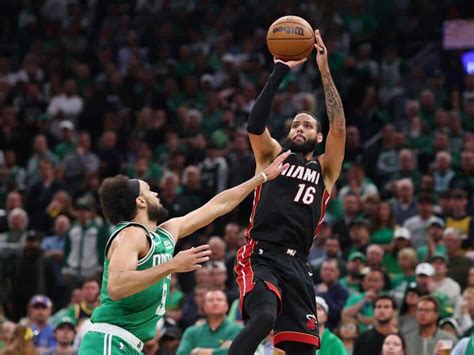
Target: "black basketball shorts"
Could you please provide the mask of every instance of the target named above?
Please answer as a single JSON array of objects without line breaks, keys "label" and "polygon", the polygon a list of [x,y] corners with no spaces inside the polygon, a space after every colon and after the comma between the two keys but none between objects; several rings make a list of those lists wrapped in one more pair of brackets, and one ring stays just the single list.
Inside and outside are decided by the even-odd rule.
[{"label": "black basketball shorts", "polygon": [[301,255],[292,249],[285,249],[250,239],[248,243],[240,248],[237,253],[236,265],[234,270],[240,293],[240,309],[244,320],[250,318],[244,308],[244,299],[247,294],[252,291],[258,279],[263,281],[269,290],[275,293],[279,301],[279,310],[274,329],[274,345],[286,341],[298,342],[310,344],[319,348],[320,342],[316,312],[316,302],[311,269],[305,257]]}]

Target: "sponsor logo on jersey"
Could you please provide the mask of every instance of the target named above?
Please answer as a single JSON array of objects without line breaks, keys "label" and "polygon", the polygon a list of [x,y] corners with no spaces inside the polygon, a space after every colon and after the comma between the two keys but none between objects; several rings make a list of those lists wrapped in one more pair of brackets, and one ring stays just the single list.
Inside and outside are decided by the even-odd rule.
[{"label": "sponsor logo on jersey", "polygon": [[167,239],[166,241],[165,239],[164,244],[167,249],[172,249],[173,247],[173,246]]},{"label": "sponsor logo on jersey", "polygon": [[319,172],[313,169],[310,169],[303,166],[295,165],[291,165],[281,173],[281,175],[296,179],[302,180],[313,183],[317,185],[319,182],[321,175]]}]

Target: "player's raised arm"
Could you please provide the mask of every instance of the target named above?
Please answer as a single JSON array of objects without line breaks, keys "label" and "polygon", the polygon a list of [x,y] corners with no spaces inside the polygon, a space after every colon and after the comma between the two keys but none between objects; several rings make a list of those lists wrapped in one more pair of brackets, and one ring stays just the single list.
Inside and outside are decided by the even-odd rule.
[{"label": "player's raised arm", "polygon": [[344,158],[346,131],[345,117],[342,102],[331,76],[328,64],[327,50],[320,35],[319,30],[315,30],[315,34],[316,42],[315,46],[317,53],[317,64],[320,71],[325,95],[326,109],[330,126],[326,141],[325,152],[323,162],[323,167],[324,171],[326,188],[330,191],[339,176]]},{"label": "player's raised arm", "polygon": [[268,180],[272,180],[281,174],[282,171],[288,168],[289,164],[283,164],[283,162],[292,151],[286,151],[275,159],[268,167],[261,172],[257,174],[252,178],[241,184],[218,194],[207,203],[201,207],[193,211],[182,217],[174,218],[159,226],[164,228],[179,239],[179,238],[187,236],[191,234],[195,231],[209,224],[217,218],[231,211],[251,192],[257,187]]},{"label": "player's raised arm", "polygon": [[306,58],[298,61],[292,61],[284,62],[280,60],[275,60],[275,66],[265,86],[256,101],[251,111],[248,122],[247,129],[249,135],[250,141],[256,160],[257,172],[261,171],[266,168],[281,151],[281,146],[276,140],[271,137],[270,133],[266,127],[266,123],[270,114],[273,100],[281,82],[289,70],[306,61]]},{"label": "player's raised arm", "polygon": [[210,251],[208,245],[204,245],[178,253],[174,258],[167,262],[144,270],[137,270],[138,261],[141,255],[145,255],[149,247],[145,230],[139,227],[129,227],[121,231],[117,237],[115,237],[108,251],[107,256],[109,260],[107,289],[109,297],[114,301],[133,295],[149,287],[175,272],[186,272],[196,270],[200,268],[200,264],[209,260]]}]

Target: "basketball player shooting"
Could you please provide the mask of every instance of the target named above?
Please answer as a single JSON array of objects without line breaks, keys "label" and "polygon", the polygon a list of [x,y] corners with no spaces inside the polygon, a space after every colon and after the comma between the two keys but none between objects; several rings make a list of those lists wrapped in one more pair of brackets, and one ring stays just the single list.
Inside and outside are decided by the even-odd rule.
[{"label": "basketball player shooting", "polygon": [[163,222],[167,215],[167,210],[161,205],[156,192],[151,191],[149,185],[145,181],[119,176],[105,179],[99,190],[102,209],[109,222],[116,226],[107,243],[105,253],[104,271],[100,298],[102,304],[94,310],[91,320],[92,324],[81,343],[79,355],[98,354],[140,354],[144,343],[155,337],[157,320],[165,314],[165,306],[172,273],[193,271],[201,268],[201,264],[209,260],[209,245],[204,245],[182,251],[173,258],[175,244],[178,239],[189,235],[235,208],[248,194],[261,184],[278,176],[289,165],[282,163],[291,153],[285,152],[251,179],[231,189],[223,191],[203,206],[183,216]]},{"label": "basketball player shooting", "polygon": [[255,156],[257,173],[263,170],[284,150],[293,151],[284,162],[290,164],[278,178],[263,186],[257,187],[249,226],[247,232],[247,244],[239,249],[235,268],[236,278],[240,291],[240,304],[243,317],[247,322],[244,329],[232,343],[229,353],[233,355],[253,354],[260,343],[274,328],[274,345],[288,354],[314,354],[320,343],[317,319],[315,315],[316,305],[311,271],[307,262],[307,257],[323,217],[333,187],[340,173],[345,150],[345,118],[341,100],[330,74],[327,52],[319,31],[315,31],[317,62],[324,88],[326,108],[330,126],[326,141],[324,154],[314,157],[312,152],[323,139],[320,122],[312,113],[300,112],[294,118],[284,148],[271,136],[265,124],[270,113],[273,99],[282,80],[289,70],[303,63],[307,59],[284,62],[276,59],[274,69],[253,108],[248,121],[248,131],[252,148]]}]

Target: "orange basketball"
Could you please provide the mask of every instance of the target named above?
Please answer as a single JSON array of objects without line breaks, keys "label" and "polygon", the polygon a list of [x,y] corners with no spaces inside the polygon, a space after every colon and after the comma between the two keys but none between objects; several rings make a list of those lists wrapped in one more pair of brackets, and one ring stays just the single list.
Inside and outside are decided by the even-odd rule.
[{"label": "orange basketball", "polygon": [[315,41],[314,32],[311,26],[307,21],[300,17],[294,16],[286,16],[278,19],[269,27],[267,34],[267,45],[269,50],[275,58],[286,61],[291,60],[299,60],[308,57],[314,47]]}]

